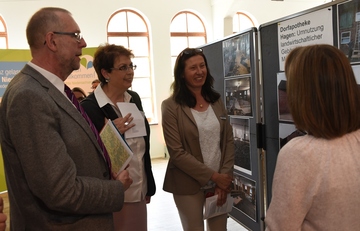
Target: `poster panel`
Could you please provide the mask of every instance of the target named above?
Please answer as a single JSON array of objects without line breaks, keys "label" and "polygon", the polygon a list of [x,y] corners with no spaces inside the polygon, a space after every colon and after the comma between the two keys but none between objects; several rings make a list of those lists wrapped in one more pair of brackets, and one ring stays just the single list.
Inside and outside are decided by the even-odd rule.
[{"label": "poster panel", "polygon": [[19,62],[13,61],[15,62],[0,62],[0,76],[1,80],[0,87],[0,103],[2,98],[2,97],[9,83],[16,74],[20,72],[20,71],[26,63],[27,62]]},{"label": "poster panel", "polygon": [[360,89],[360,65],[356,65],[354,66],[353,64],[352,68],[357,82],[357,84],[359,87]]},{"label": "poster panel", "polygon": [[294,48],[299,46],[303,46],[315,44],[327,44],[334,45],[333,37],[332,8],[328,7],[323,9],[294,18],[284,21],[278,23],[278,48],[280,72],[284,70],[284,64],[287,54]]},{"label": "poster panel", "polygon": [[230,124],[232,125],[233,131],[234,140],[235,148],[235,155],[234,168],[249,175],[252,175],[251,166],[251,158],[250,135],[250,124],[249,119],[234,118],[230,118]]},{"label": "poster panel", "polygon": [[250,33],[246,33],[223,41],[223,52],[224,72],[224,76],[227,77],[236,76],[246,74],[251,74],[250,47]]},{"label": "poster panel", "polygon": [[[0,76],[1,80],[0,85],[0,103],[5,90],[9,83],[15,75],[21,71],[25,64],[31,60],[30,50],[26,49],[22,50],[18,49],[0,49]],[[72,72],[69,76],[65,82],[70,88],[78,87],[82,88],[88,95],[92,91],[91,86],[91,82],[95,79],[97,79],[97,76],[92,64],[93,62],[93,55],[97,48],[84,48],[82,51],[83,55],[81,56],[80,67],[79,69]]]},{"label": "poster panel", "polygon": [[360,42],[359,38],[360,34],[360,0],[354,0],[350,1],[338,5],[337,11],[338,19],[338,48],[343,51],[348,58],[351,63],[360,63]]},{"label": "poster panel", "polygon": [[278,115],[279,121],[293,121],[288,104],[287,100],[286,81],[286,77],[284,72],[281,72],[277,74],[277,93],[278,111]]},{"label": "poster panel", "polygon": [[306,135],[306,133],[297,129],[293,123],[279,123],[279,149],[280,149],[293,138],[301,136]]},{"label": "poster panel", "polygon": [[65,83],[71,88],[78,87],[84,90],[85,93],[87,94],[91,93],[94,90],[90,88],[92,84],[91,84],[93,80],[97,79],[97,75],[93,66],[93,55],[83,55],[81,58],[81,64],[79,69],[72,72],[66,80]]},{"label": "poster panel", "polygon": [[256,191],[257,193],[256,186],[256,182],[239,174],[236,172],[234,172],[234,189],[232,195],[234,199],[233,209],[239,210],[252,220],[256,222],[256,213],[257,215],[256,206]]},{"label": "poster panel", "polygon": [[228,115],[233,116],[252,116],[251,99],[251,77],[248,75],[244,77],[229,78],[231,79],[225,79],[225,102],[227,110]]}]

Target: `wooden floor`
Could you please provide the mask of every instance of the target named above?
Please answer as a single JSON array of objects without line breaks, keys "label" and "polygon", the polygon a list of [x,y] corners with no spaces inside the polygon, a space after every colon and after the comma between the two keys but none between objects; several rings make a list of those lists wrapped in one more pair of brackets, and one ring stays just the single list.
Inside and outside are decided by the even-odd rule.
[{"label": "wooden floor", "polygon": [[[156,194],[151,198],[151,203],[147,206],[148,216],[148,231],[182,231],[182,227],[177,211],[176,207],[173,200],[172,194],[163,191],[162,188],[163,180],[168,160],[164,158],[158,159],[152,159],[153,171],[157,188]],[[227,231],[246,231],[248,230],[231,218],[228,218]],[[0,194],[0,195],[4,200],[4,213],[8,215],[7,226],[7,231],[9,230],[9,222],[10,218],[9,211],[9,206],[7,193]]]}]

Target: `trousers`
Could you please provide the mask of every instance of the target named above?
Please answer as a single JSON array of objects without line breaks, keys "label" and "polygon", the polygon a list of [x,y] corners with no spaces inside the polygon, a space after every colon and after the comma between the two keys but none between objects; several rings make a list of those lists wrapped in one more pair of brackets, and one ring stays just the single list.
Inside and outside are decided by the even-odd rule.
[{"label": "trousers", "polygon": [[[178,211],[182,225],[184,231],[204,231],[204,225],[203,212],[205,201],[205,196],[204,192],[200,190],[199,192],[193,195],[177,195],[173,194],[173,197],[178,210]],[[223,214],[212,218],[206,219],[206,231],[227,231],[227,214]]]}]

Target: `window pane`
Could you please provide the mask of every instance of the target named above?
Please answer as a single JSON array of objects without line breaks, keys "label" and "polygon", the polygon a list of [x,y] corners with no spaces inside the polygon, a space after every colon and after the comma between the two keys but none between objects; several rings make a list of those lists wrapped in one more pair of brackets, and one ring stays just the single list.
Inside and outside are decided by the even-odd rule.
[{"label": "window pane", "polygon": [[108,25],[108,32],[127,32],[127,27],[126,14],[125,12],[121,12],[116,14],[111,18],[111,19]]},{"label": "window pane", "polygon": [[[154,104],[152,96],[151,74],[149,49],[149,40],[147,27],[146,23],[140,15],[133,11],[129,10],[124,10],[112,17],[109,23],[108,32],[125,32],[123,36],[108,37],[108,42],[123,46],[132,50],[135,57],[132,60],[133,64],[137,66],[137,68],[134,72],[134,80],[131,89],[137,92],[141,97],[146,117],[150,122],[154,122]],[[136,36],[135,32],[140,32],[146,35]]]},{"label": "window pane", "polygon": [[149,56],[148,42],[148,38],[146,37],[129,37],[129,48],[134,51],[133,52],[135,56]]},{"label": "window pane", "polygon": [[171,56],[176,56],[184,49],[188,47],[187,37],[171,37]]},{"label": "window pane", "polygon": [[146,97],[151,97],[151,90],[150,79],[148,78],[134,78],[133,82],[132,83],[132,90],[136,91],[140,96],[141,98]]},{"label": "window pane", "polygon": [[147,32],[147,29],[145,24],[142,18],[138,16],[138,15],[131,12],[128,12],[128,18],[129,32]]},{"label": "window pane", "polygon": [[233,18],[233,33],[245,30],[255,26],[252,21],[250,17],[247,15],[243,13],[239,13],[239,12],[235,14]]},{"label": "window pane", "polygon": [[127,48],[129,47],[129,46],[128,42],[127,37],[108,37],[108,43],[111,44],[121,45]]},{"label": "window pane", "polygon": [[6,43],[6,38],[4,37],[0,37],[0,48],[2,49],[6,49],[7,48]]},{"label": "window pane", "polygon": [[188,32],[204,32],[204,27],[202,23],[199,19],[199,18],[192,14],[189,13],[187,14],[188,18]]},{"label": "window pane", "polygon": [[[152,105],[153,105],[151,99],[149,98],[141,98],[142,104],[145,114],[146,118],[154,119],[154,117]],[[152,121],[151,119],[150,121]]]},{"label": "window pane", "polygon": [[253,27],[253,24],[250,19],[246,16],[242,14],[239,15],[240,27],[240,31],[242,31],[249,28]]},{"label": "window pane", "polygon": [[149,61],[148,57],[142,58],[136,57],[132,59],[134,65],[137,65],[137,69],[135,70],[134,75],[136,77],[149,77],[150,75]]},{"label": "window pane", "polygon": [[186,15],[185,13],[177,15],[173,20],[172,20],[170,28],[170,32],[187,32],[186,23]]},{"label": "window pane", "polygon": [[174,68],[177,56],[175,57],[171,57],[171,65],[172,77],[174,74]]},{"label": "window pane", "polygon": [[189,47],[193,48],[196,47],[203,45],[206,43],[205,40],[205,38],[203,37],[191,37],[187,38],[189,39]]},{"label": "window pane", "polygon": [[0,32],[5,32],[5,27],[2,21],[0,21]]}]

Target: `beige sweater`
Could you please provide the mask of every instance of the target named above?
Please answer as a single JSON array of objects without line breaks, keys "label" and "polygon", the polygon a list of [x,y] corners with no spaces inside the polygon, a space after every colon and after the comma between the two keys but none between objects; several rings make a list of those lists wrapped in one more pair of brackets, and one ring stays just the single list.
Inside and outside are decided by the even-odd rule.
[{"label": "beige sweater", "polygon": [[330,231],[348,231],[360,230],[360,130],[332,140],[318,139],[308,135],[293,139],[280,150],[274,175],[272,199],[265,220],[267,226],[266,231],[295,231],[299,230],[306,231],[319,231],[323,230]]}]

